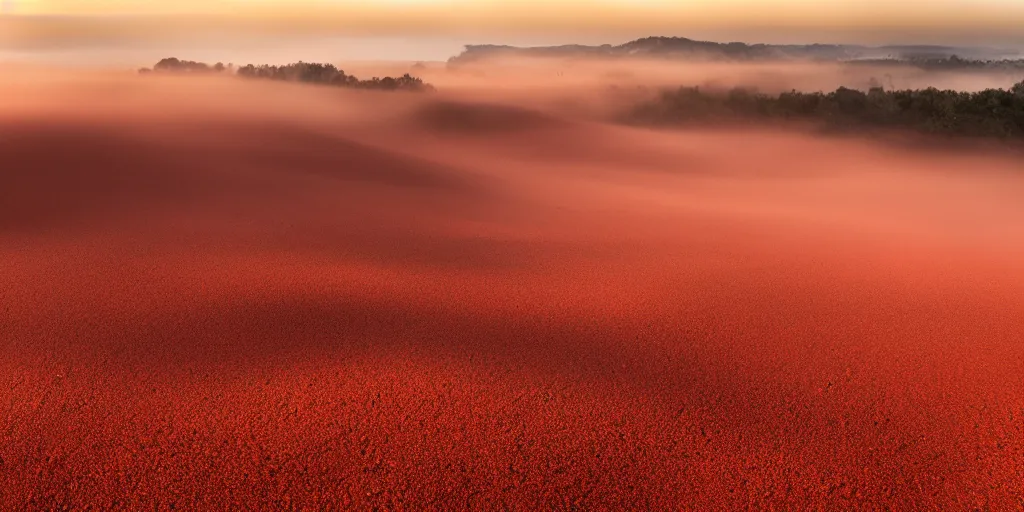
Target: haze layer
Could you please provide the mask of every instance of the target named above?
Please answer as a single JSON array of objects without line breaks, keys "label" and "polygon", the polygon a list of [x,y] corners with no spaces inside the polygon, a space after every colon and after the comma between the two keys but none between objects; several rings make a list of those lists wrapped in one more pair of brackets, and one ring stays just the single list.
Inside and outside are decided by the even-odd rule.
[{"label": "haze layer", "polygon": [[0,508],[331,508],[343,506],[478,508],[1017,508],[1024,505],[1024,259],[1024,184],[1018,159],[974,153],[920,152],[759,130],[664,133],[624,128],[533,110],[524,91],[498,98],[369,94],[230,80],[20,76],[0,96],[0,434]]}]

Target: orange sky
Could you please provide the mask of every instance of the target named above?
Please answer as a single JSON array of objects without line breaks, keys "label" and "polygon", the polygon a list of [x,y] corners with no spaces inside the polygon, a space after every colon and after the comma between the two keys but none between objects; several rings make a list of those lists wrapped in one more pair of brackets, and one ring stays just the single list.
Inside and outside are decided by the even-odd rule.
[{"label": "orange sky", "polygon": [[819,42],[1024,44],[1024,0],[939,0],[917,1],[879,0],[247,0],[4,0],[6,16],[0,17],[0,48],[63,46],[86,44],[127,44],[157,40],[188,39],[202,34],[245,35],[256,37],[372,36],[446,37],[471,42],[574,41],[615,43],[647,35],[671,35],[752,42]]}]

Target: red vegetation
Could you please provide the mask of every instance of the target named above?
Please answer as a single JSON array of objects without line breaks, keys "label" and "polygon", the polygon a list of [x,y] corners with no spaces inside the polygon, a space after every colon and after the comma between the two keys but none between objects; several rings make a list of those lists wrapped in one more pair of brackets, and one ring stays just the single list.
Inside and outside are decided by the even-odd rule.
[{"label": "red vegetation", "polygon": [[208,113],[168,91],[148,90],[127,109],[100,115],[125,96],[99,87],[72,115],[54,115],[55,106],[0,110],[0,488],[1,509],[411,508],[866,509],[1016,509],[1024,505],[1024,265],[1020,264],[1024,183],[1013,160],[900,152],[854,143],[752,133],[668,135],[551,120],[528,112],[451,103],[384,109],[364,117],[355,106],[392,97],[323,95],[305,105],[233,84],[240,90]]}]

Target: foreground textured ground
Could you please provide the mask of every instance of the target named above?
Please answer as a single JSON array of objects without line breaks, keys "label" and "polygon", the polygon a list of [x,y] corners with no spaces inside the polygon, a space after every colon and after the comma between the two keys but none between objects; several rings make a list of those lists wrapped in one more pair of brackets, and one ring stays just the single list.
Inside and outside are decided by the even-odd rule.
[{"label": "foreground textured ground", "polygon": [[992,156],[911,153],[846,142],[748,132],[659,134],[565,121],[522,109],[417,99],[231,84],[91,81],[65,86],[11,88],[0,114],[0,508],[327,508],[338,506],[401,508],[865,508],[1017,509],[1024,506],[1024,210],[1019,162]]}]

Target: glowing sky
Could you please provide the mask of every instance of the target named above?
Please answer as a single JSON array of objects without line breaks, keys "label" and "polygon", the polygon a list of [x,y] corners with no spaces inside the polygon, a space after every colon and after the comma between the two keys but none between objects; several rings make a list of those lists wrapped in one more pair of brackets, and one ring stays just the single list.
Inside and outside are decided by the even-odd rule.
[{"label": "glowing sky", "polygon": [[526,21],[544,21],[550,24],[570,27],[580,22],[613,27],[621,23],[670,21],[662,18],[696,17],[699,22],[744,25],[770,23],[800,24],[808,22],[825,22],[831,24],[861,24],[880,23],[909,25],[938,22],[951,25],[997,22],[1008,16],[1019,21],[1024,12],[1024,2],[1018,0],[587,0],[5,0],[10,12],[26,14],[91,15],[120,14],[212,14],[216,15],[314,17],[327,14],[363,17],[378,15],[399,16],[393,21],[399,25],[413,18],[436,22],[451,18],[467,21],[472,20],[490,24]]},{"label": "glowing sky", "polygon": [[617,42],[648,35],[671,35],[752,42],[962,43],[1024,45],[1024,0],[1,0],[6,15],[0,17],[0,47],[35,47],[101,44],[126,44],[158,40],[188,39],[204,35],[260,37],[441,37],[468,42]]}]

